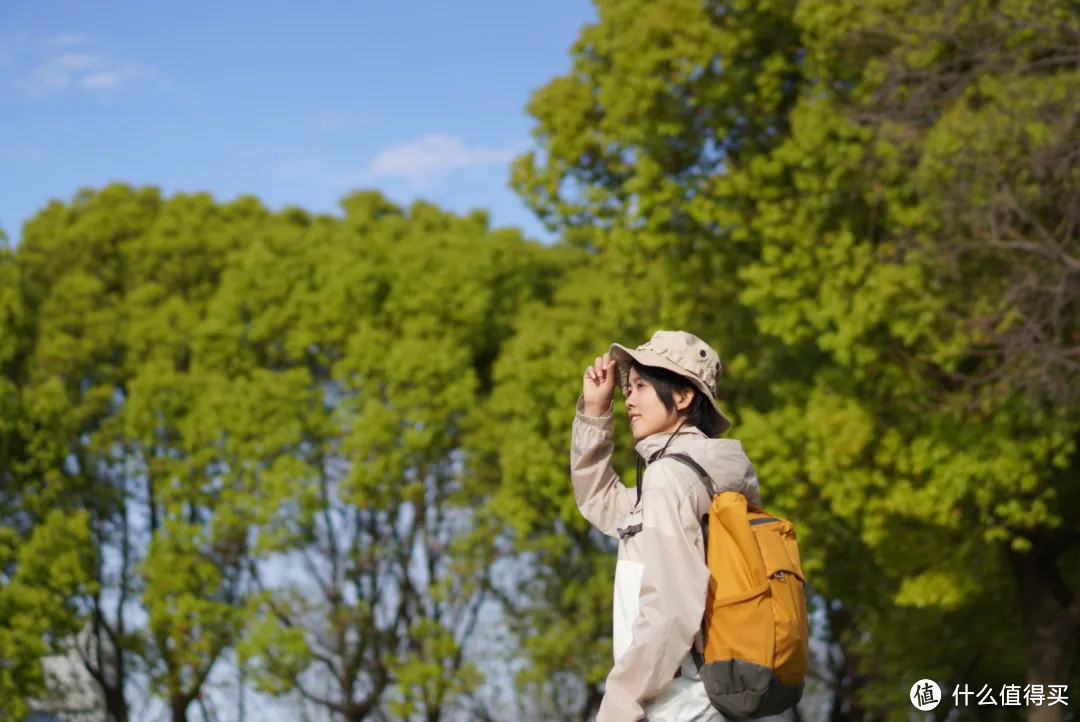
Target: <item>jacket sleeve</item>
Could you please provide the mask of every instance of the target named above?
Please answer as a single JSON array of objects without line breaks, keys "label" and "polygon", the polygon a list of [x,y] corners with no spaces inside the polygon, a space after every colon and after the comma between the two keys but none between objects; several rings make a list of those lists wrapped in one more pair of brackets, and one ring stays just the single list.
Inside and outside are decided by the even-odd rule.
[{"label": "jacket sleeve", "polygon": [[643,565],[637,617],[632,624],[630,646],[618,659],[607,678],[605,691],[596,722],[625,722],[643,719],[643,703],[658,694],[672,680],[677,669],[690,650],[703,618],[709,574],[697,541],[701,531],[689,496],[693,491],[675,483],[678,461],[661,459],[648,467],[643,482],[643,511],[642,530],[635,539]]},{"label": "jacket sleeve", "polygon": [[610,464],[613,451],[613,419],[611,406],[599,417],[585,416],[583,397],[579,397],[572,432],[570,462],[576,504],[584,517],[601,532],[617,539],[617,525],[628,513],[635,502],[631,497],[631,491],[622,484]]}]

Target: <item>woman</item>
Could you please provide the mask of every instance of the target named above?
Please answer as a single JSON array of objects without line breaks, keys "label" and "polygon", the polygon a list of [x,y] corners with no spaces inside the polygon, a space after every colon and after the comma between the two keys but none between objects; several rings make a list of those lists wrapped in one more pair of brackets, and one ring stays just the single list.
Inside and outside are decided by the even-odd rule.
[{"label": "woman", "polygon": [[[681,331],[656,331],[650,341],[632,350],[617,344],[586,369],[572,432],[571,471],[577,505],[585,518],[600,531],[619,540],[615,584],[613,623],[614,665],[607,678],[605,692],[597,717],[598,722],[651,721],[712,721],[725,719],[711,705],[697,672],[702,644],[701,632],[709,575],[705,562],[702,524],[712,499],[694,470],[675,459],[662,459],[665,453],[684,453],[703,466],[718,489],[742,492],[750,502],[760,505],[756,472],[737,440],[716,438],[732,425],[715,403],[716,379],[722,369],[717,353],[697,336]],[[629,421],[639,459],[639,488],[626,488],[611,467],[613,420],[611,409],[617,374],[626,399]],[[642,478],[640,472],[643,461],[649,463]]]}]

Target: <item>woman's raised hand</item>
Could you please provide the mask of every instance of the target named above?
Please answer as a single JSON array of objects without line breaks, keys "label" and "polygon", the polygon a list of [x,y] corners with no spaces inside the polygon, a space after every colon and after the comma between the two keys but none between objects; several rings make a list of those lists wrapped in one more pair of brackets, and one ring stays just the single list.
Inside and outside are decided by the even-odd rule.
[{"label": "woman's raised hand", "polygon": [[597,357],[592,365],[586,368],[583,381],[583,401],[585,414],[591,416],[601,416],[611,404],[614,392],[617,372],[615,359],[606,354],[603,358]]}]

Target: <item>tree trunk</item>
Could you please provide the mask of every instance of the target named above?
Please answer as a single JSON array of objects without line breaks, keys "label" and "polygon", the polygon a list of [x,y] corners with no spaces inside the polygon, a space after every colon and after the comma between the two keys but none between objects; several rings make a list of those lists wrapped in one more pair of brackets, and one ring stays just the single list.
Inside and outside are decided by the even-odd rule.
[{"label": "tree trunk", "polygon": [[107,719],[111,722],[128,722],[128,708],[124,694],[122,689],[109,687],[103,688],[103,694],[106,710]]},{"label": "tree trunk", "polygon": [[840,650],[840,659],[832,666],[833,682],[830,722],[860,722],[877,718],[858,701],[858,691],[871,680],[868,675],[859,671],[861,657],[855,653],[849,640],[856,634],[856,622],[850,610],[842,606],[837,609],[830,608],[828,612],[829,626],[834,643]]},{"label": "tree trunk", "polygon": [[1069,543],[1044,534],[1033,538],[1033,548],[1027,552],[1021,553],[1010,551],[1009,558],[1016,579],[1026,638],[1027,666],[1027,684],[1042,686],[1044,697],[1042,704],[1027,704],[1028,722],[1062,722],[1064,705],[1060,703],[1049,706],[1049,686],[1067,684],[1064,656],[1080,623],[1080,598],[1067,588],[1058,567],[1058,561]]},{"label": "tree trunk", "polygon": [[169,700],[170,711],[170,718],[171,722],[188,722],[187,715],[187,711],[195,697],[188,695],[173,698]]}]

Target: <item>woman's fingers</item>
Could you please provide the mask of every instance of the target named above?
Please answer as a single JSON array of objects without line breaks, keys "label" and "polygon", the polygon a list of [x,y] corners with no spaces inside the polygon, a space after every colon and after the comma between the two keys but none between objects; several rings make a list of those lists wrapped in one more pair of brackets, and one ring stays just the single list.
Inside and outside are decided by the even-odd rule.
[{"label": "woman's fingers", "polygon": [[616,360],[606,354],[602,357],[596,357],[593,363],[585,369],[585,379],[592,382],[597,385],[602,386],[613,377],[613,372],[616,367]]}]

